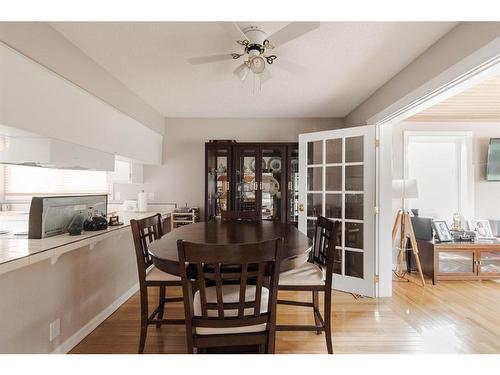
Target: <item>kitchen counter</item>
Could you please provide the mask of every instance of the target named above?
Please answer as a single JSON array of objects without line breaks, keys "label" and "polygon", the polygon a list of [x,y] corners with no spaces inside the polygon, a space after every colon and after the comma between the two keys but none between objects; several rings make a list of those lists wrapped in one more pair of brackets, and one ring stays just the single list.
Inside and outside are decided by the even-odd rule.
[{"label": "kitchen counter", "polygon": [[[120,226],[109,227],[105,230],[92,232],[84,232],[80,235],[74,236],[70,236],[68,233],[47,238],[41,239],[28,239],[25,237],[16,238],[0,236],[0,274],[4,273],[47,259],[51,259],[51,263],[55,263],[60,256],[65,253],[86,246],[92,247],[95,243],[114,235],[120,235],[125,230],[130,230],[130,219],[139,219],[157,214],[154,212],[136,213],[132,212],[119,212],[120,220],[125,224]],[[169,213],[161,212],[164,217],[169,215]]]}]

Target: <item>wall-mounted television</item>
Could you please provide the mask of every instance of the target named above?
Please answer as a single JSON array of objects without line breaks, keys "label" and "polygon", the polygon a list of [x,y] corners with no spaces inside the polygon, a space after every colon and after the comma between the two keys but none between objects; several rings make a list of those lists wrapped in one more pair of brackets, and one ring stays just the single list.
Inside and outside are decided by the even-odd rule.
[{"label": "wall-mounted television", "polygon": [[489,181],[500,181],[500,138],[491,138],[488,149],[488,155],[486,173],[486,179]]}]

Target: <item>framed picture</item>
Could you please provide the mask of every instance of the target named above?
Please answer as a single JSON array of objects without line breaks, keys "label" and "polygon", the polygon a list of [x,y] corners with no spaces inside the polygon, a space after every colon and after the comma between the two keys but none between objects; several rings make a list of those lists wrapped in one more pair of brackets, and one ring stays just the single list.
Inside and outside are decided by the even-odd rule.
[{"label": "framed picture", "polygon": [[449,242],[453,240],[453,238],[449,230],[447,223],[444,221],[437,221],[435,220],[432,222],[433,228],[440,242]]},{"label": "framed picture", "polygon": [[476,232],[478,238],[494,238],[493,233],[490,224],[491,223],[487,220],[482,220],[472,219],[468,221],[469,229],[470,230]]}]

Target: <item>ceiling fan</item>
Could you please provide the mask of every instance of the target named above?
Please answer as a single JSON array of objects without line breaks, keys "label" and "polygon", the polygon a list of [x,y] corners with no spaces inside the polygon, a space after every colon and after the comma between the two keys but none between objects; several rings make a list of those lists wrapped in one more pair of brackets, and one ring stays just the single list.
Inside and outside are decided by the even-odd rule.
[{"label": "ceiling fan", "polygon": [[[241,81],[245,81],[250,72],[259,78],[261,83],[272,78],[268,68],[279,56],[270,53],[273,49],[278,48],[286,43],[303,35],[319,27],[320,22],[293,22],[269,36],[261,27],[255,26],[250,26],[242,29],[234,22],[220,22],[219,24],[223,27],[242,49],[242,53],[231,53],[191,58],[187,60],[190,64],[195,65],[210,63],[232,59],[236,60],[243,57],[244,61],[233,72]],[[297,71],[298,66],[281,58],[280,57],[278,65],[287,70],[292,71]]]}]

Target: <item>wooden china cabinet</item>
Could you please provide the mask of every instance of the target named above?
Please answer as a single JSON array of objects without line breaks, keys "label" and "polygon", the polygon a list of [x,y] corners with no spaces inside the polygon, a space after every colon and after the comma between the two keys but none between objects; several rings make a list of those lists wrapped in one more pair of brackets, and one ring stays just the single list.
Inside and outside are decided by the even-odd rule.
[{"label": "wooden china cabinet", "polygon": [[262,220],[276,221],[298,225],[298,143],[240,143],[233,141],[211,141],[205,144],[205,220],[209,220],[219,217],[222,210],[247,211],[256,211],[260,213]]}]

